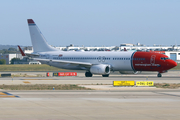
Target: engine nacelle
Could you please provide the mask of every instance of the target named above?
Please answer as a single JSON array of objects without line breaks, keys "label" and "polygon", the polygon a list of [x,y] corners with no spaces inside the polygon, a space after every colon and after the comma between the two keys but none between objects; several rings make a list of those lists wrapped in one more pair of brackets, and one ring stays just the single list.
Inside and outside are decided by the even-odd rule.
[{"label": "engine nacelle", "polygon": [[119,73],[124,74],[137,74],[139,72],[137,71],[119,71]]},{"label": "engine nacelle", "polygon": [[99,65],[94,65],[90,68],[90,72],[93,74],[102,74],[100,75],[110,74],[110,66],[108,65],[101,64]]}]

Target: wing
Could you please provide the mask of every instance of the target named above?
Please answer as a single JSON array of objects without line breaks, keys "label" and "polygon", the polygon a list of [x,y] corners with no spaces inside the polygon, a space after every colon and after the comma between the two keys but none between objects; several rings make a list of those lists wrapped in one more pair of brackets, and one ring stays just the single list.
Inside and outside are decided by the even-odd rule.
[{"label": "wing", "polygon": [[60,60],[44,59],[38,58],[33,58],[34,60],[38,61],[42,62],[40,61],[54,62],[67,64],[71,65],[69,64],[74,65],[79,65],[79,66],[88,68],[92,66],[93,64],[92,63],[84,62],[68,61]]},{"label": "wing", "polygon": [[28,53],[25,54],[21,48],[19,47],[21,46],[18,46],[20,51],[22,55],[22,56],[35,57],[37,57],[32,59],[34,59],[34,60],[42,62],[40,61],[53,62],[68,64],[71,65],[69,64],[73,65],[77,65],[81,67],[84,67],[88,68],[92,66],[92,63],[82,62],[71,61],[57,60],[45,59],[37,58],[38,56],[39,58],[39,54],[26,54]]}]

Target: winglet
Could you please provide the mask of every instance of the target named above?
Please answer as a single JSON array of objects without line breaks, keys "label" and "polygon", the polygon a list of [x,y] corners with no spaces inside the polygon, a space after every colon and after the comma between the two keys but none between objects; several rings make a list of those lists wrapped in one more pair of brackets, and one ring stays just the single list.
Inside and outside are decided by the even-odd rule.
[{"label": "winglet", "polygon": [[22,50],[20,46],[18,44],[18,47],[20,51],[22,56],[26,56],[24,52]]}]

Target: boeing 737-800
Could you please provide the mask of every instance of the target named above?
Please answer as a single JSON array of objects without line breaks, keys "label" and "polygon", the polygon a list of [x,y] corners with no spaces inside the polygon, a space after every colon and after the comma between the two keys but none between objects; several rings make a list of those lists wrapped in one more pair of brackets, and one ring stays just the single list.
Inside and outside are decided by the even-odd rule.
[{"label": "boeing 737-800", "polygon": [[99,74],[103,76],[104,77],[108,77],[110,73],[110,71],[135,71],[133,72],[140,71],[157,71],[158,73],[157,77],[161,77],[161,74],[174,67],[178,65],[177,64],[176,62],[170,59],[166,55],[153,52],[145,52],[123,51],[100,51],[102,52],[94,51],[88,51],[84,52],[76,51],[62,51],[50,46],[46,41],[41,32],[38,28],[34,21],[31,19],[27,19],[28,23],[31,39],[34,52],[32,54],[36,56],[34,59],[41,62],[42,63],[57,67],[66,69],[79,70],[85,70],[85,76],[88,77],[92,77],[93,74]]}]

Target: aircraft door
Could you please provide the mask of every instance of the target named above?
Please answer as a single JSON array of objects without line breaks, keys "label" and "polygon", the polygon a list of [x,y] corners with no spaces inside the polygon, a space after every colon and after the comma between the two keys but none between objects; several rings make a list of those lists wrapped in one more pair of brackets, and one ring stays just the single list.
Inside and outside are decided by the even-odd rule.
[{"label": "aircraft door", "polygon": [[105,56],[102,57],[102,62],[105,62]]},{"label": "aircraft door", "polygon": [[156,55],[152,55],[150,59],[151,68],[150,66],[151,69],[156,69],[158,66],[157,67],[155,61]]},{"label": "aircraft door", "polygon": [[50,55],[48,54],[46,54],[46,59],[49,59],[50,57]]},{"label": "aircraft door", "polygon": [[151,66],[152,65],[156,64],[155,63],[155,60],[156,56],[154,55],[152,55],[150,59]]},{"label": "aircraft door", "polygon": [[101,56],[98,57],[98,62],[101,62]]},{"label": "aircraft door", "polygon": [[99,56],[98,58],[98,62],[105,62],[106,58],[105,60],[105,56],[101,56],[103,57]]}]

